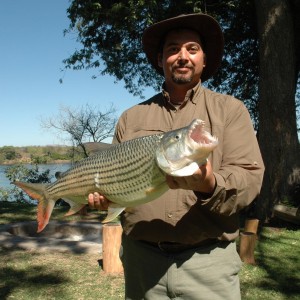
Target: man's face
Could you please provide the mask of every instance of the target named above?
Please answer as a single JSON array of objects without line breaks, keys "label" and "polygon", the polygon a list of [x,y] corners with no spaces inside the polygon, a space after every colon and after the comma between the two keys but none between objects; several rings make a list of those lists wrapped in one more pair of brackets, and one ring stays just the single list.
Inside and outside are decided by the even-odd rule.
[{"label": "man's face", "polygon": [[175,84],[193,86],[199,82],[205,62],[205,55],[201,46],[201,41],[198,33],[192,30],[184,29],[176,30],[171,31],[167,34],[163,48],[162,54],[159,54],[158,61],[159,65],[163,68],[166,84]]}]

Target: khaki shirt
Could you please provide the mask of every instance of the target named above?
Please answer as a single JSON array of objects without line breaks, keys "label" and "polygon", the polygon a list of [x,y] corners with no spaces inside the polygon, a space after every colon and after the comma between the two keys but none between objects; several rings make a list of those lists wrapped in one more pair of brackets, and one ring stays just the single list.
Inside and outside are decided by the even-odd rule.
[{"label": "khaki shirt", "polygon": [[114,143],[122,142],[138,137],[165,132],[186,126],[195,118],[199,118],[205,121],[207,130],[218,138],[219,144],[209,158],[213,168],[217,183],[214,194],[210,196],[184,189],[170,190],[154,201],[132,208],[122,215],[122,222],[124,233],[135,239],[153,242],[177,242],[185,244],[193,244],[209,238],[216,238],[224,240],[233,240],[238,236],[239,224],[238,211],[250,204],[257,196],[261,188],[264,170],[264,166],[251,120],[248,111],[242,102],[232,97],[211,91],[199,85],[187,93],[184,103],[179,107],[175,107],[170,103],[168,94],[164,92],[156,95],[150,99],[127,110],[121,115],[116,128]]}]

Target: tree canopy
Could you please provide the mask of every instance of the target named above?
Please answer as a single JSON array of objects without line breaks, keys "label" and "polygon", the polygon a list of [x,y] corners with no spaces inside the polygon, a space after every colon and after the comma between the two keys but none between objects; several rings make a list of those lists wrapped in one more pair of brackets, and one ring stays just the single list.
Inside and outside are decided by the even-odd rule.
[{"label": "tree canopy", "polygon": [[[257,92],[254,87],[257,83],[258,69],[257,65],[258,51],[257,41],[253,36],[257,30],[253,30],[255,19],[249,14],[245,14],[242,9],[254,10],[252,1],[246,1],[243,8],[238,1],[179,1],[100,1],[78,0],[72,2],[68,10],[68,15],[71,21],[69,29],[65,33],[76,32],[79,42],[84,46],[80,50],[76,50],[70,57],[64,60],[66,68],[83,69],[95,68],[99,75],[108,74],[114,76],[118,80],[124,80],[126,89],[136,95],[142,95],[143,88],[149,86],[160,89],[163,78],[155,72],[149,64],[142,49],[141,38],[143,31],[146,27],[160,20],[184,13],[205,12],[209,9],[209,13],[219,19],[225,31],[225,39],[231,42],[226,44],[223,66],[228,72],[221,72],[215,80],[208,83],[221,90],[235,95],[244,100],[249,100],[248,106],[254,115],[251,100],[257,99]],[[239,28],[239,36],[237,35],[234,26],[239,27],[239,20],[246,18],[250,20],[245,22],[243,28]],[[241,76],[241,68],[245,71]],[[248,76],[248,80],[244,80],[244,76]]]},{"label": "tree canopy", "polygon": [[259,61],[257,24],[254,0],[240,1],[218,1],[214,0],[198,1],[187,0],[183,1],[166,0],[158,1],[153,0],[145,1],[117,1],[77,0],[72,2],[68,10],[68,16],[70,20],[70,27],[65,30],[65,34],[75,32],[82,48],[76,51],[69,57],[64,60],[65,68],[84,69],[95,69],[95,77],[105,74],[113,75],[117,80],[124,80],[126,89],[135,95],[142,95],[143,88],[150,86],[159,91],[163,78],[155,72],[149,64],[142,49],[141,42],[141,37],[144,29],[148,26],[163,19],[181,14],[200,12],[208,13],[216,18],[220,23],[224,31],[225,43],[224,56],[221,68],[214,78],[208,81],[207,85],[218,91],[234,95],[246,104],[256,126],[258,121],[258,111],[257,107],[258,95]]}]

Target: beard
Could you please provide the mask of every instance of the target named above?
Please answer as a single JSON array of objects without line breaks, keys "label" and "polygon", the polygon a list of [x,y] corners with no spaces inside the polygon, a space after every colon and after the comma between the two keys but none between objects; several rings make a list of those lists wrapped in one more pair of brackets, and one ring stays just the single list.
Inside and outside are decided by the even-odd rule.
[{"label": "beard", "polygon": [[194,69],[190,69],[191,71],[191,73],[185,74],[179,74],[175,72],[177,70],[173,70],[172,75],[172,79],[174,83],[180,84],[184,84],[189,83],[193,80],[194,74],[195,73]]}]

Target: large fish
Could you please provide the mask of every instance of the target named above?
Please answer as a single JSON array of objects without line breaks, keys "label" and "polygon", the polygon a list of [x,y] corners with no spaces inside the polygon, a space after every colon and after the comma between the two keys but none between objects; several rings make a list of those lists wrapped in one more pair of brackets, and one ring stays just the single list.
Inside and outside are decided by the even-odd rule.
[{"label": "large fish", "polygon": [[217,138],[205,131],[203,121],[196,119],[189,126],[162,134],[157,134],[134,139],[123,143],[111,146],[79,162],[73,167],[59,176],[55,182],[50,184],[39,184],[17,181],[13,182],[31,197],[38,200],[38,210],[37,214],[38,232],[42,231],[48,223],[55,203],[58,199],[62,198],[70,204],[70,209],[66,215],[74,214],[87,204],[87,194],[95,192],[99,192],[112,202],[108,210],[108,216],[103,222],[111,221],[127,207],[131,207],[154,200],[168,190],[164,174],[169,174],[173,176],[191,176],[201,164],[205,163],[209,154],[218,144]]}]

